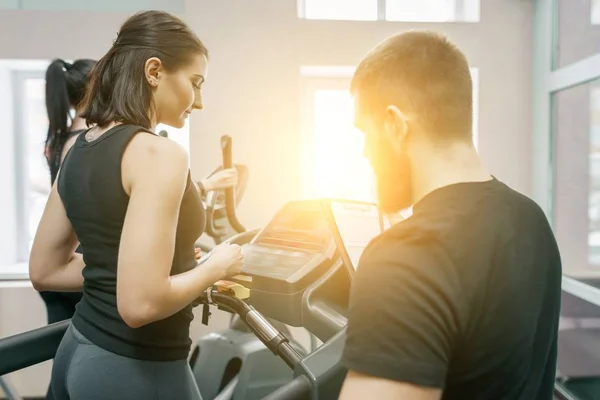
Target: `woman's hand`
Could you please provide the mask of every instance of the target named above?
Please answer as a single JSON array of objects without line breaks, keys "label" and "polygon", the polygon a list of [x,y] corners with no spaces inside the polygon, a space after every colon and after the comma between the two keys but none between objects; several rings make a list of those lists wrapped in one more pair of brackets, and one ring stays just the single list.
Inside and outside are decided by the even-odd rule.
[{"label": "woman's hand", "polygon": [[240,274],[243,263],[243,256],[240,245],[232,244],[225,242],[218,245],[211,251],[209,259],[204,263],[200,265],[200,268],[210,269],[214,273],[215,281],[221,280],[230,277]]},{"label": "woman's hand", "polygon": [[217,172],[211,176],[201,181],[204,188],[207,192],[209,191],[220,190],[229,188],[234,187],[238,181],[237,168],[230,168],[223,170]]}]

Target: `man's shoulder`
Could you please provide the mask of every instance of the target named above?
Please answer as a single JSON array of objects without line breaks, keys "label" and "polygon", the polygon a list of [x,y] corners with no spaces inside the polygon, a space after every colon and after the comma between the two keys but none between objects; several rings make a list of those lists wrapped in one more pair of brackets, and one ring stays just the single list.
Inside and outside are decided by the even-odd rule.
[{"label": "man's shoulder", "polygon": [[429,275],[442,279],[453,271],[451,258],[442,242],[436,238],[435,234],[424,229],[413,229],[414,225],[407,220],[393,226],[372,240],[365,250],[359,262],[359,270],[371,272],[375,269],[382,278],[392,275],[398,275],[409,276],[414,274],[422,276]]},{"label": "man's shoulder", "polygon": [[521,241],[525,237],[527,242],[532,242],[531,238],[535,238],[535,242],[548,241],[554,242],[555,241],[552,229],[544,209],[532,198],[528,195],[502,183],[502,190],[489,203],[488,215],[484,223],[495,227],[499,234],[504,234],[507,242]]}]

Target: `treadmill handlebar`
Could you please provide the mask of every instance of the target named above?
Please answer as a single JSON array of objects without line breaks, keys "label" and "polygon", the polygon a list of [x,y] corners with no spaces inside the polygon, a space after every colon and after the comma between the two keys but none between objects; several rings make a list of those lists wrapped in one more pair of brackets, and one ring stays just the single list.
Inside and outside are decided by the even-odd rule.
[{"label": "treadmill handlebar", "polygon": [[309,380],[303,375],[301,375],[296,377],[270,394],[263,398],[263,400],[308,400],[312,398],[312,386]]},{"label": "treadmill handlebar", "polygon": [[0,340],[0,376],[29,367],[53,358],[65,332],[69,326],[71,320],[66,320],[43,327],[4,338]]},{"label": "treadmill handlebar", "polygon": [[[232,228],[239,233],[247,231],[245,228],[240,222],[237,217],[236,210],[235,187],[230,187],[225,190],[225,201],[228,220]],[[231,136],[225,135],[221,137],[221,144],[223,163],[223,168],[226,169],[234,168],[232,154],[232,141]]]},{"label": "treadmill handlebar", "polygon": [[213,304],[224,307],[238,314],[240,318],[265,345],[270,350],[276,355],[280,356],[283,360],[290,368],[294,369],[297,364],[301,362],[302,356],[298,352],[289,342],[288,338],[278,330],[261,314],[242,300],[233,296],[221,293],[217,290],[210,288],[199,299],[200,303]]}]

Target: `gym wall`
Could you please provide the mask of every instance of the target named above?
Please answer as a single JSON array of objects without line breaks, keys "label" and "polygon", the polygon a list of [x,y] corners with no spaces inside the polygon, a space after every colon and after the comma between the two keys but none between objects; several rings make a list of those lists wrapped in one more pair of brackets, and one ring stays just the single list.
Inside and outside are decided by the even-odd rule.
[{"label": "gym wall", "polygon": [[[494,175],[521,191],[530,194],[531,122],[531,67],[532,7],[529,1],[486,0],[481,2],[481,23],[424,24],[388,22],[311,21],[298,19],[296,0],[186,0],[183,18],[193,27],[210,50],[210,65],[204,93],[205,110],[191,117],[191,167],[196,176],[207,173],[220,163],[219,139],[224,133],[234,138],[234,160],[250,167],[250,179],[244,200],[239,209],[240,220],[248,227],[261,227],[284,202],[302,196],[300,68],[307,65],[356,65],[367,50],[388,35],[404,30],[426,28],[445,32],[465,51],[472,65],[479,69],[479,150]],[[0,11],[0,30],[9,34],[0,35],[0,56],[7,59],[100,58],[109,47],[127,14],[74,11]],[[0,337],[45,325],[45,311],[42,302],[32,288],[0,288]],[[14,374],[10,377],[23,396],[40,395],[45,392],[50,362]],[[228,320],[226,315],[216,313],[209,328],[201,326],[199,312],[192,328],[194,340],[207,331],[225,328]],[[2,135],[10,135],[4,128]]]},{"label": "gym wall", "polygon": [[466,53],[472,65],[479,69],[480,94],[479,99],[479,149],[490,169],[501,179],[525,193],[530,193],[531,115],[531,59],[532,11],[530,2],[497,0],[481,1],[481,23],[422,24],[389,22],[319,21],[297,19],[296,1],[264,0],[249,2],[234,0],[222,0],[208,8],[205,2],[187,2],[186,14],[211,51],[211,63],[204,97],[206,105],[205,111],[193,116],[191,145],[193,170],[198,173],[208,171],[219,162],[219,153],[212,150],[218,145],[218,137],[225,133],[233,135],[235,160],[250,166],[250,180],[244,202],[240,205],[239,218],[248,226],[261,226],[285,201],[302,196],[301,178],[302,174],[301,143],[300,67],[306,65],[356,65],[367,51],[380,40],[401,30],[427,28],[446,32]]}]

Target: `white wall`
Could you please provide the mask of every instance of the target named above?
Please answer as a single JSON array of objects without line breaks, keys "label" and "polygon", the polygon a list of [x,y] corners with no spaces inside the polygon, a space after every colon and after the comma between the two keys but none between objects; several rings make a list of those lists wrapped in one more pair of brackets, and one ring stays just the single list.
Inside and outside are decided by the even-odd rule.
[{"label": "white wall", "polygon": [[[496,176],[520,191],[530,194],[531,68],[532,9],[529,1],[483,0],[481,7],[481,24],[417,24],[382,22],[309,21],[297,19],[295,0],[186,0],[185,20],[196,30],[211,52],[211,61],[205,89],[205,110],[192,116],[191,131],[192,170],[197,175],[210,172],[220,161],[219,139],[224,133],[233,136],[235,161],[250,166],[250,179],[246,195],[240,207],[240,219],[249,227],[258,227],[264,224],[283,203],[302,195],[302,167],[300,127],[300,67],[304,65],[355,65],[366,51],[388,35],[407,29],[429,28],[445,32],[465,51],[472,65],[479,69],[480,90],[479,149],[486,163]],[[5,58],[98,58],[108,49],[126,15],[115,13],[0,11],[0,54]],[[10,306],[11,314],[0,313],[0,337],[14,332],[13,315],[29,315],[27,328],[44,325],[43,305],[33,290],[29,288],[0,292],[1,312]],[[24,394],[41,394],[46,382],[27,370],[15,378]],[[212,326],[224,327],[227,320],[220,315]],[[198,318],[193,327],[196,335],[203,331]]]}]

